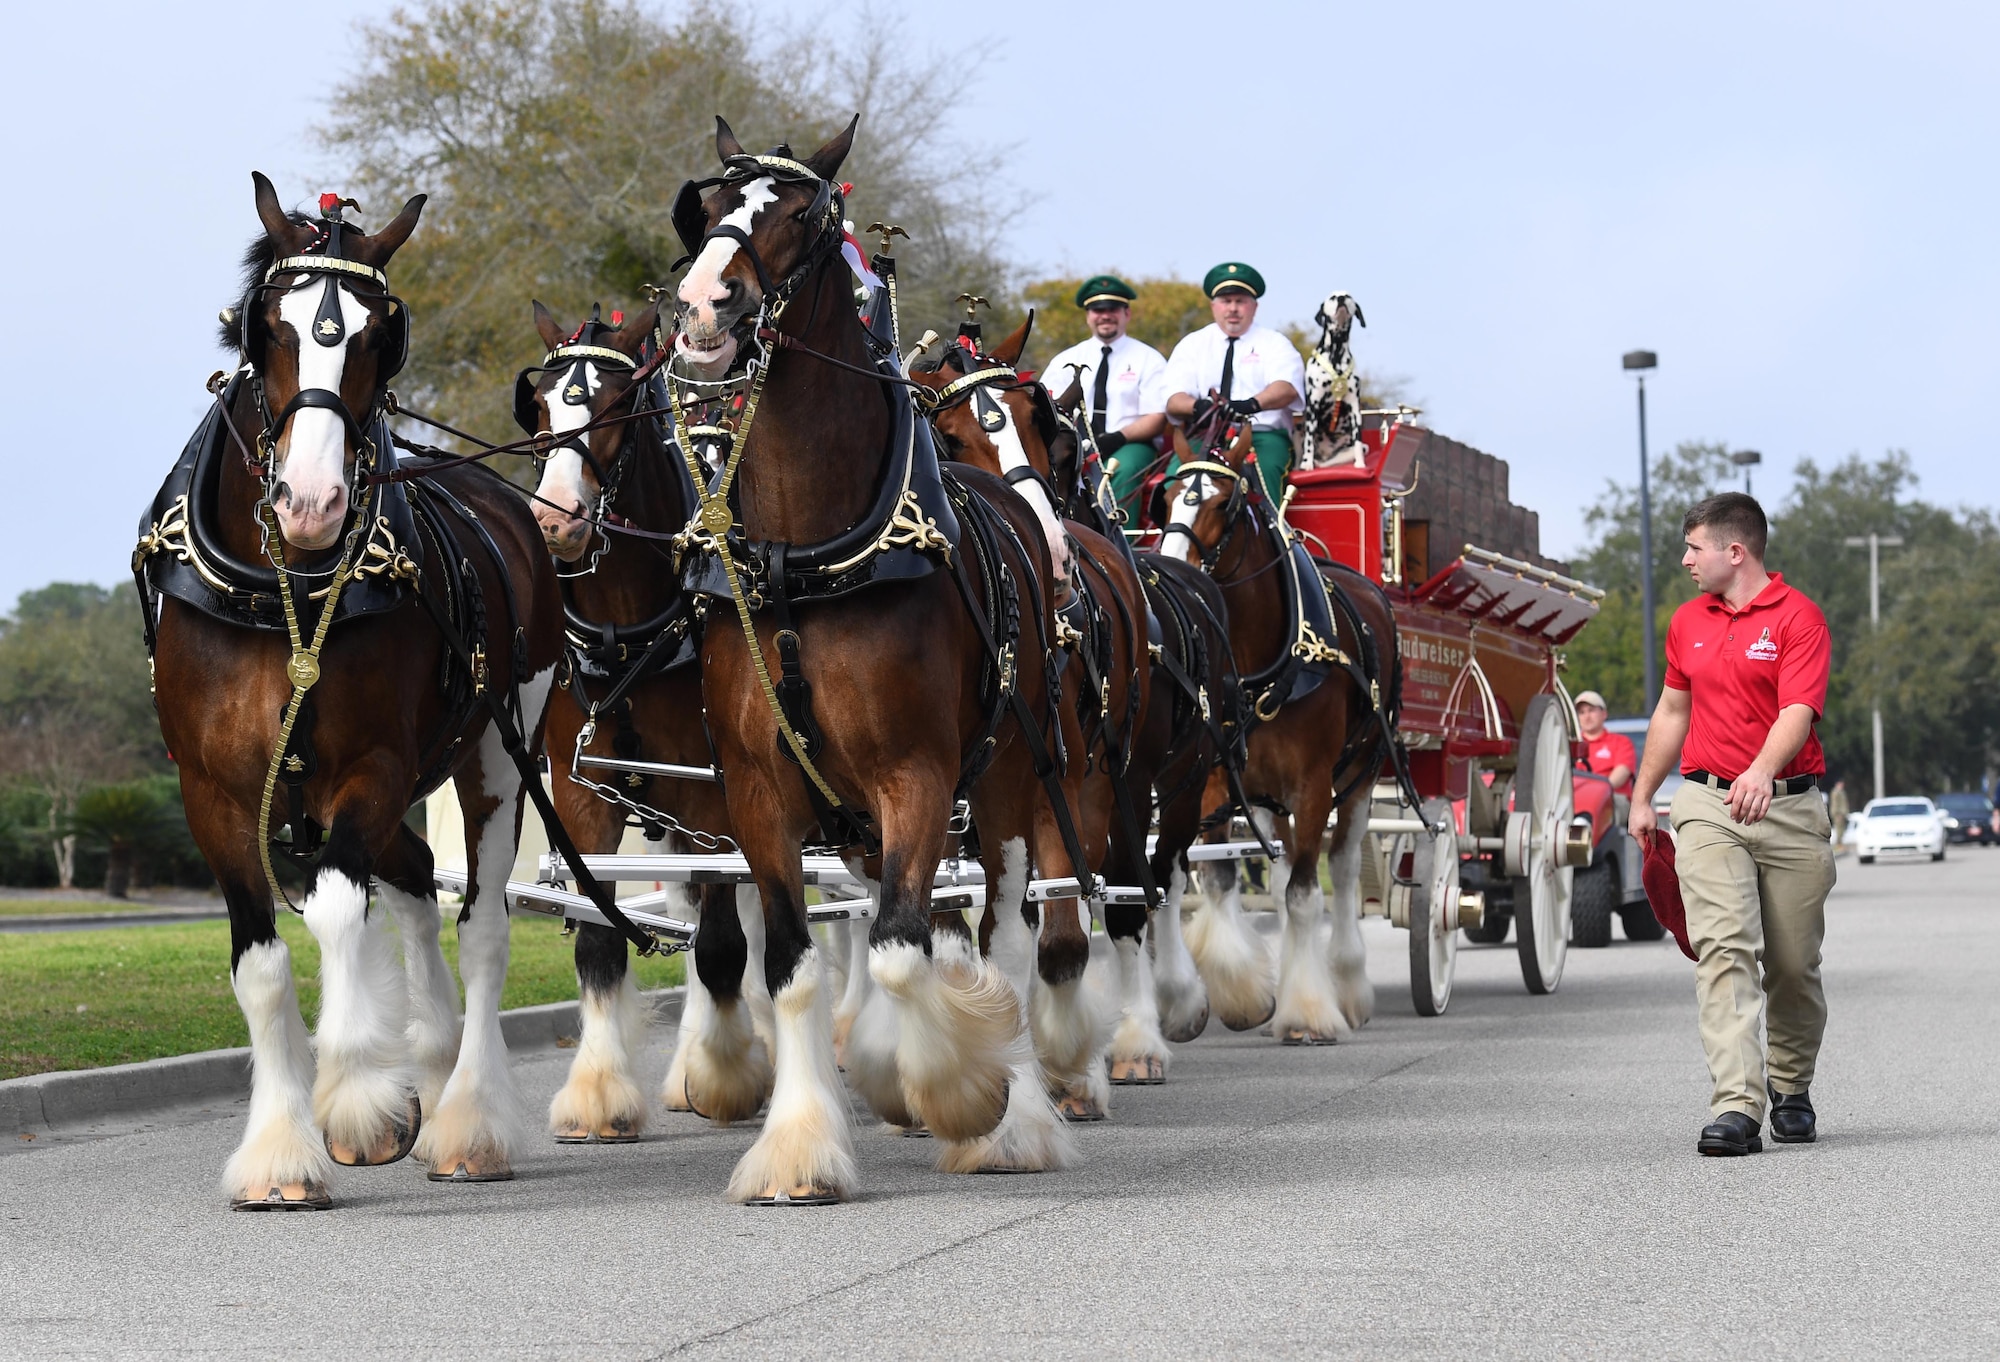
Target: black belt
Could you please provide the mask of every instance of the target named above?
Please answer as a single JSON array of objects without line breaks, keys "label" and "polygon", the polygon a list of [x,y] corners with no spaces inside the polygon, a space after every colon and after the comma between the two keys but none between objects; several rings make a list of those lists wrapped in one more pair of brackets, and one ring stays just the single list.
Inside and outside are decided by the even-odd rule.
[{"label": "black belt", "polygon": [[[1818,788],[1819,774],[1808,774],[1773,781],[1773,796],[1788,796],[1800,794]],[[1720,791],[1727,791],[1732,786],[1732,780],[1718,776],[1708,771],[1698,769],[1683,774],[1686,780],[1703,784]]]}]

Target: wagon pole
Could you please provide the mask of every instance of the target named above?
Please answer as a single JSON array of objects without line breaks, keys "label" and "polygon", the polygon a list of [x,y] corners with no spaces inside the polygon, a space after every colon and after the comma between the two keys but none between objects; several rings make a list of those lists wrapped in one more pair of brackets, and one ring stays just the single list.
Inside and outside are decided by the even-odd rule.
[{"label": "wagon pole", "polygon": [[[1843,545],[1852,548],[1866,547],[1869,552],[1871,637],[1879,631],[1879,552],[1882,547],[1901,547],[1905,543],[1901,536],[1885,536],[1872,532],[1864,537],[1846,537]],[[1884,798],[1884,770],[1883,737],[1878,682],[1871,703],[1871,718],[1873,753],[1873,797],[1878,800]]]}]

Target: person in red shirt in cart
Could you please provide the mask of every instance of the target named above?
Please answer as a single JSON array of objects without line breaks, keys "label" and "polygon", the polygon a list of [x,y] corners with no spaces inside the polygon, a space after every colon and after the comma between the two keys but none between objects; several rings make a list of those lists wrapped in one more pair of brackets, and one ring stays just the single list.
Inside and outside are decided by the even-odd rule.
[{"label": "person in red shirt in cart", "polygon": [[1594,690],[1585,690],[1576,697],[1575,705],[1582,737],[1587,747],[1584,766],[1590,772],[1607,778],[1615,795],[1629,796],[1638,765],[1635,749],[1629,738],[1606,730],[1607,706],[1603,696]]},{"label": "person in red shirt in cart", "polygon": [[1642,841],[1658,832],[1652,799],[1677,756],[1685,779],[1670,808],[1677,844],[1675,863],[1697,961],[1698,1023],[1712,1078],[1711,1121],[1699,1132],[1698,1151],[1705,1155],[1744,1155],[1761,1150],[1761,1125],[1768,1109],[1773,1140],[1802,1144],[1816,1139],[1816,1115],[1808,1095],[1827,1018],[1820,971],[1825,899],[1835,881],[1829,814],[1817,788],[1826,766],[1815,726],[1824,709],[1830,662],[1830,633],[1820,608],[1763,565],[1769,522],[1753,497],[1730,491],[1699,502],[1685,514],[1683,561],[1701,594],[1677,610],[1668,630],[1666,676],[1631,803],[1628,829]]}]

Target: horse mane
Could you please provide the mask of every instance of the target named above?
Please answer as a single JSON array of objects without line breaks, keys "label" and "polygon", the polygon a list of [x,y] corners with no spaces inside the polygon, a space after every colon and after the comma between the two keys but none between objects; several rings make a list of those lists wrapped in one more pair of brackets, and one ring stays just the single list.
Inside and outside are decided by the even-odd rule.
[{"label": "horse mane", "polygon": [[[263,282],[265,273],[277,258],[277,248],[267,232],[259,232],[249,243],[242,255],[240,265],[241,270],[239,287],[228,306],[240,310],[251,291]],[[226,350],[241,350],[243,343],[241,329],[242,319],[239,315],[236,323],[220,322],[218,330],[219,345]],[[296,225],[309,226],[312,220],[303,213],[295,210],[287,213],[287,218]]]}]

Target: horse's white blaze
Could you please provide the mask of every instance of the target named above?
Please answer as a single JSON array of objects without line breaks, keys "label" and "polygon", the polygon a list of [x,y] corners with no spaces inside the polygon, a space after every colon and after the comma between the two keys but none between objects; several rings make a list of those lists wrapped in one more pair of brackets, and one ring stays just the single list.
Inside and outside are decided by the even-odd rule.
[{"label": "horse's white blaze", "polygon": [[[280,487],[273,504],[287,541],[305,548],[325,547],[335,539],[346,512],[346,427],[335,412],[306,406],[293,412],[277,449],[274,480]],[[321,345],[313,337],[314,323],[327,283],[317,277],[281,296],[278,315],[295,330],[297,341],[299,388],[340,392],[348,347],[368,324],[369,311],[347,288],[335,282],[345,337],[339,345]]]},{"label": "horse's white blaze", "polygon": [[729,1191],[732,1198],[742,1200],[768,1193],[812,1190],[848,1194],[858,1180],[849,1119],[831,1044],[831,1018],[818,951],[809,946],[773,1000],[777,1045],[775,1081],[763,1130],[733,1171]]},{"label": "horse's white blaze", "polygon": [[[704,244],[676,293],[685,308],[682,343],[711,341],[721,329],[715,305],[729,295],[724,273],[741,246],[734,237],[716,236]],[[740,204],[718,224],[748,233],[758,212],[778,198],[774,180],[766,175],[742,186]]]},{"label": "horse's white blaze", "polygon": [[333,1142],[364,1152],[376,1145],[392,1121],[405,1116],[415,1077],[407,1062],[408,993],[383,914],[368,914],[368,890],[337,870],[320,873],[303,905],[303,915],[320,948],[322,993],[315,1044],[319,1063],[313,1103],[319,1125]]},{"label": "horse's white blaze", "polygon": [[460,1033],[458,989],[440,949],[441,914],[435,894],[417,898],[383,881],[377,885],[377,898],[395,916],[402,939],[409,1011],[408,1050],[425,1116],[434,1110],[457,1057]]},{"label": "horse's white blaze", "polygon": [[[1070,556],[1061,520],[1042,481],[1038,479],[1029,479],[1016,485],[1016,489],[1032,507],[1040,524],[1051,556],[1053,572],[1060,595],[1066,595],[1071,575]],[[998,430],[989,433],[997,451],[1003,475],[1032,466],[1010,407],[996,395],[993,406],[1000,414],[1001,424]]]},{"label": "horse's white blaze", "polygon": [[[1159,550],[1163,554],[1178,552],[1191,558],[1199,547],[1193,533],[1193,526],[1201,504],[1211,495],[1208,489],[1210,474],[1200,473],[1194,475],[1185,488],[1169,498],[1169,523],[1163,530]],[[1169,543],[1177,535],[1186,542],[1176,548],[1169,547]]]},{"label": "horse's white blaze", "polygon": [[223,1174],[223,1190],[231,1197],[264,1197],[271,1188],[309,1182],[325,1185],[333,1165],[322,1144],[312,1113],[313,1057],[298,1006],[287,945],[278,939],[250,946],[236,961],[231,980],[248,1028],[252,1061],[252,1087],[246,1131]]},{"label": "horse's white blaze", "polygon": [[[591,499],[583,483],[584,461],[574,446],[561,445],[546,462],[535,495],[534,513],[545,529],[567,537],[582,527],[581,515],[588,507]],[[586,426],[592,418],[592,403],[570,404],[561,386],[545,395],[551,431],[559,438]],[[602,384],[596,363],[587,362],[583,365],[588,398],[595,398]],[[562,378],[567,385],[574,370],[573,366]]]}]

